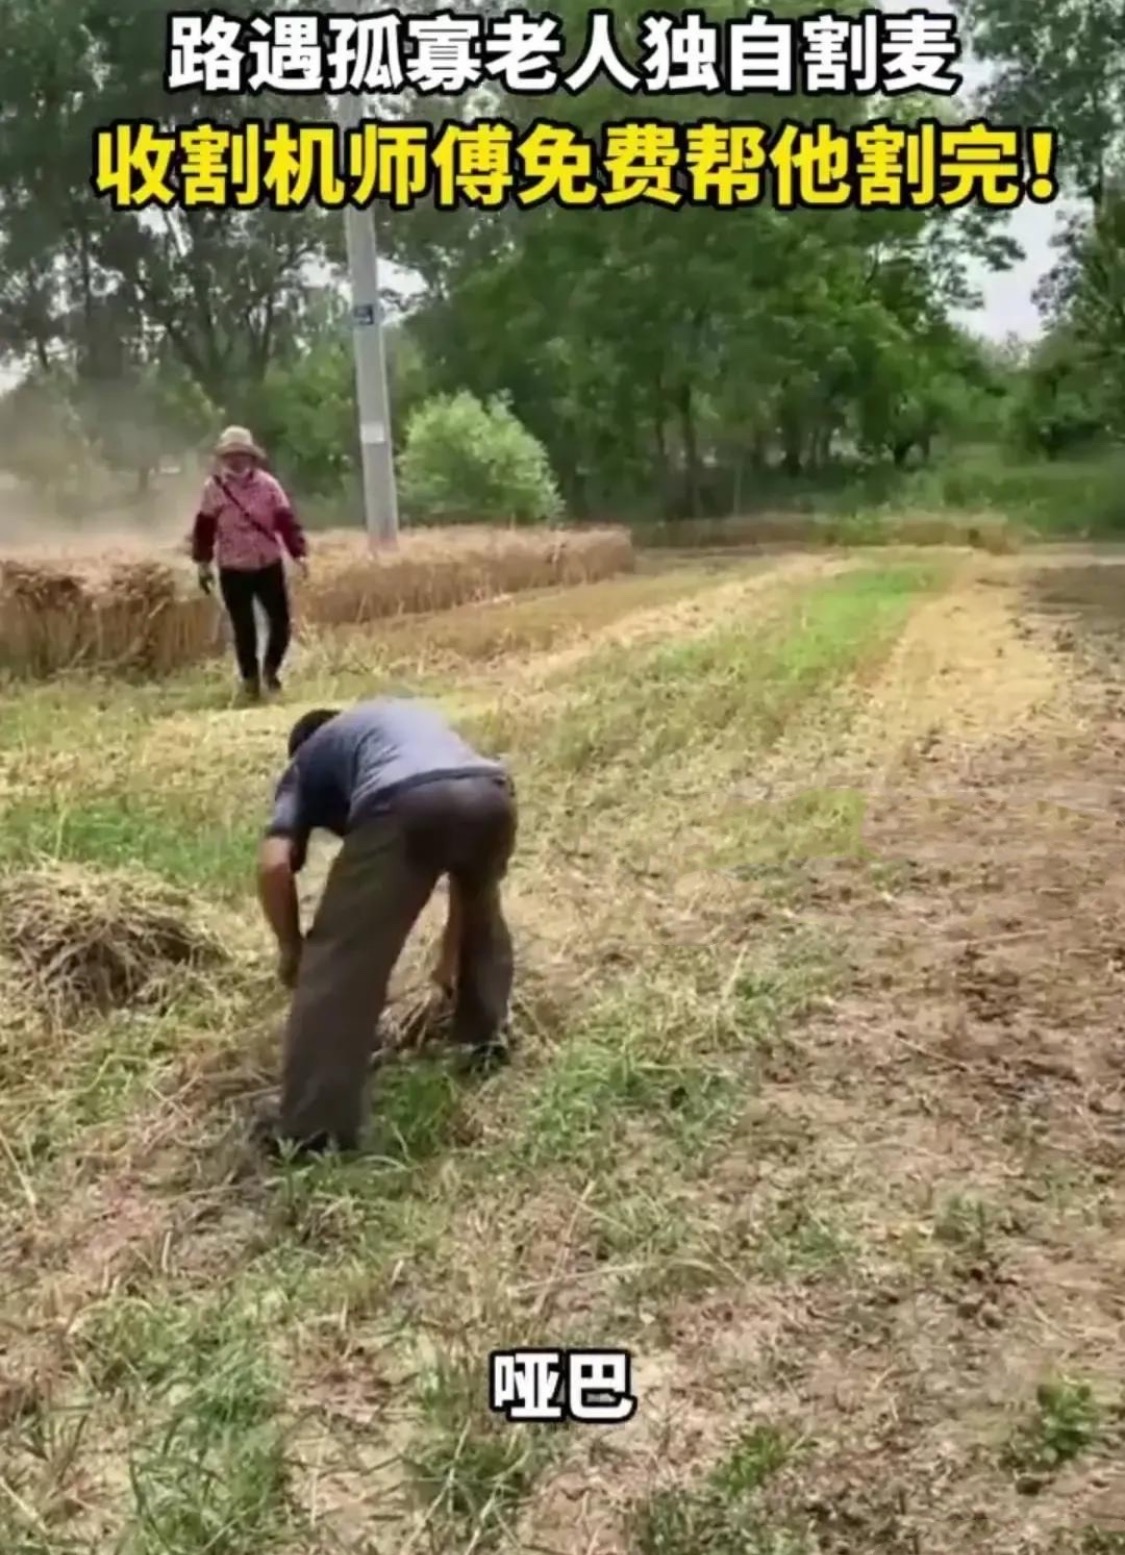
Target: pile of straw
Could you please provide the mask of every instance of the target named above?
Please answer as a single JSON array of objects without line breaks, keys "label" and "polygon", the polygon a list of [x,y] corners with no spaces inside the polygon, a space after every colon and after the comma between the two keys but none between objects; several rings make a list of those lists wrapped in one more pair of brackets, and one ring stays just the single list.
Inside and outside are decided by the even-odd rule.
[{"label": "pile of straw", "polygon": [[79,660],[89,636],[94,604],[83,578],[59,567],[11,560],[0,562],[0,663],[40,678]]},{"label": "pile of straw", "polygon": [[0,563],[0,579],[5,597],[13,603],[39,612],[80,608],[88,602],[86,590],[81,579],[61,569],[15,561]]},{"label": "pile of straw", "polygon": [[0,877],[0,951],[19,969],[45,1013],[66,1017],[139,1005],[158,1007],[166,1004],[179,973],[215,968],[230,960],[223,946],[201,920],[191,899],[157,879],[132,870],[94,871],[71,865],[50,864]]},{"label": "pile of straw", "polygon": [[98,660],[145,673],[158,673],[167,667],[169,658],[165,641],[179,598],[176,574],[169,566],[153,560],[117,564],[111,569],[106,586],[97,601],[99,639],[96,656]]},{"label": "pile of straw", "polygon": [[452,1038],[452,1003],[436,988],[415,988],[404,993],[399,999],[388,1005],[381,1019],[378,1057],[421,1052],[432,1047],[446,1045]]},{"label": "pile of straw", "polygon": [[[380,1023],[380,1040],[375,1062],[388,1062],[398,1057],[453,1045],[453,1000],[432,986],[410,988],[386,1007]],[[550,1041],[566,1027],[570,1004],[565,988],[555,987],[541,969],[524,966],[513,993],[511,1008],[511,1034],[517,1040]]]}]

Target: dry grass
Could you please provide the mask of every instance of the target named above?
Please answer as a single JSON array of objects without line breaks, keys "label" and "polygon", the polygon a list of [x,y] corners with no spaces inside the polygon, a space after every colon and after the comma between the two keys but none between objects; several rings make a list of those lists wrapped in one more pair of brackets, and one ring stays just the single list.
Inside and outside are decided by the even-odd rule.
[{"label": "dry grass", "polygon": [[134,870],[91,870],[71,865],[45,864],[32,870],[0,875],[0,950],[48,1016],[66,1019],[142,1004],[158,1005],[168,997],[170,983],[180,972],[211,970],[229,959],[222,943],[202,920],[196,902],[159,879]]},{"label": "dry grass", "polygon": [[[225,638],[219,605],[195,592],[192,571],[174,551],[151,556],[138,547],[117,545],[100,552],[76,551],[69,559],[56,553],[25,551],[0,562],[0,668],[21,676],[44,677],[74,666],[157,676],[180,670],[217,653]],[[312,583],[293,592],[297,628],[348,625],[441,610],[532,589],[584,584],[633,570],[635,556],[628,531],[612,528],[580,532],[495,530],[483,527],[408,533],[394,552],[372,554],[362,535],[334,531],[312,538]]]}]

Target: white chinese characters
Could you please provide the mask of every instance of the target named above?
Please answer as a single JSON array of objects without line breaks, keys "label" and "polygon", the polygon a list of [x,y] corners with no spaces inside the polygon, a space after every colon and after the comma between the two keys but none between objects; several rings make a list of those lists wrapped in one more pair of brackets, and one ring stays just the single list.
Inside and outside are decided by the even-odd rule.
[{"label": "white chinese characters", "polygon": [[915,9],[890,16],[873,7],[856,14],[811,9],[804,18],[757,9],[722,24],[696,11],[648,11],[638,18],[633,38],[622,38],[611,10],[590,9],[584,37],[566,37],[560,16],[514,8],[501,13],[444,9],[404,15],[392,9],[374,12],[263,12],[244,19],[218,11],[170,14],[165,85],[169,92],[315,94],[349,92],[458,97],[490,84],[512,95],[579,94],[600,83],[627,94],[676,95],[954,95],[963,79],[954,68],[961,55],[956,14]]},{"label": "white chinese characters", "polygon": [[509,1421],[523,1423],[543,1423],[561,1421],[565,1418],[561,1402],[563,1375],[562,1352],[547,1350],[493,1352],[490,1358],[489,1405],[494,1412],[503,1413]]},{"label": "white chinese characters", "polygon": [[489,1359],[489,1407],[512,1423],[574,1423],[604,1425],[625,1423],[636,1413],[637,1400],[632,1390],[632,1363],[629,1351],[527,1349],[493,1352]]}]

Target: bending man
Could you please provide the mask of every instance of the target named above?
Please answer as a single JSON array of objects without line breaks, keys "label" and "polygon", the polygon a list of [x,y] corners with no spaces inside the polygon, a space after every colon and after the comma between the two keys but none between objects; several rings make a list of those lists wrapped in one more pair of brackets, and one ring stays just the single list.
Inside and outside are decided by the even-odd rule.
[{"label": "bending man", "polygon": [[[500,888],[515,843],[516,811],[513,787],[502,765],[479,756],[434,709],[409,700],[377,699],[343,712],[320,709],[299,718],[288,737],[290,762],[277,787],[274,811],[259,853],[259,896],[278,943],[280,977],[294,992],[284,1043],[278,1134],[298,1147],[354,1149],[358,1143],[372,1053],[392,971],[409,934],[442,875],[450,876],[450,909],[435,979],[455,994],[454,1038],[483,1056],[503,1057],[513,972],[512,944],[501,909]],[[295,876],[304,864],[309,834],[319,827],[344,838],[308,935],[302,938]]]}]

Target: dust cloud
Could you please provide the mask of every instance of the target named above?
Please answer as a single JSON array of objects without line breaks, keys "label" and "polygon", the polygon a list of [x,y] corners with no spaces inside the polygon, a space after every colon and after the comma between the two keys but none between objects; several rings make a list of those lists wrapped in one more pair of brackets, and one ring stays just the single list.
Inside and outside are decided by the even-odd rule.
[{"label": "dust cloud", "polygon": [[71,493],[65,502],[0,468],[0,555],[45,561],[123,555],[184,554],[205,471],[202,461],[184,461],[182,465],[155,474],[143,495],[106,472],[99,472],[90,482],[89,505],[83,508]]}]

